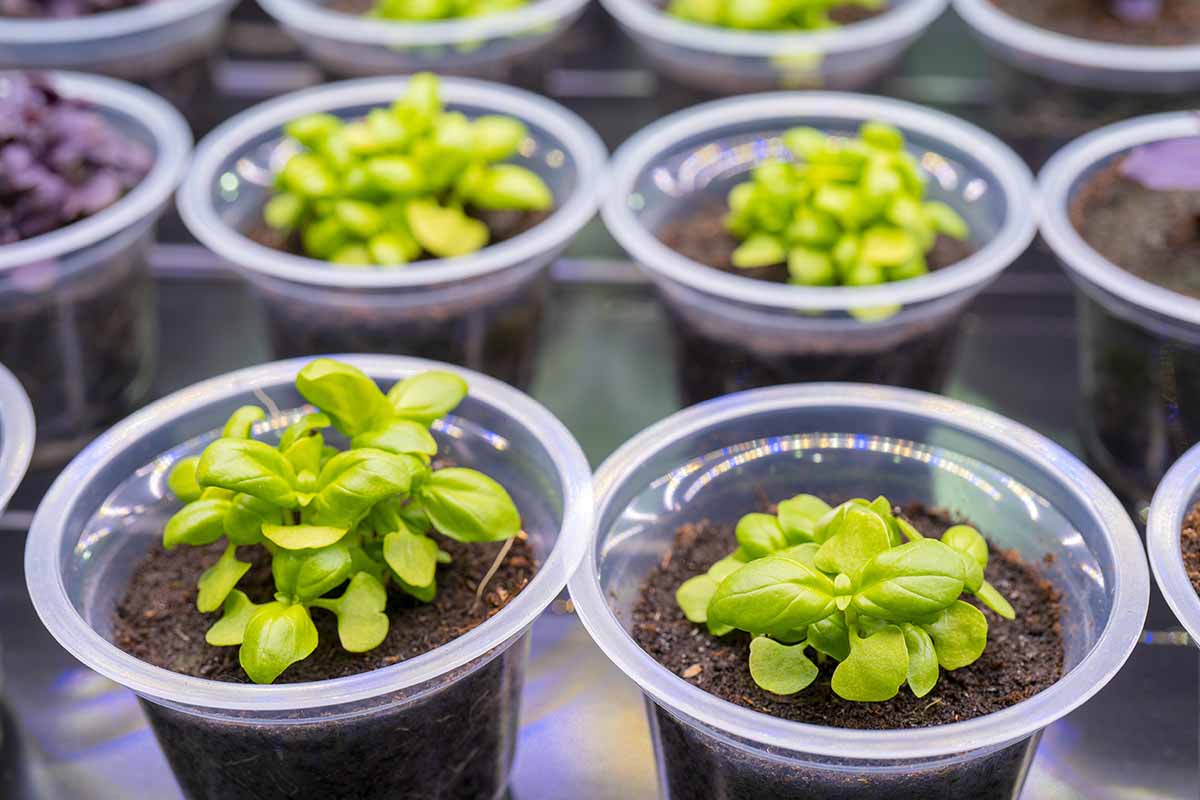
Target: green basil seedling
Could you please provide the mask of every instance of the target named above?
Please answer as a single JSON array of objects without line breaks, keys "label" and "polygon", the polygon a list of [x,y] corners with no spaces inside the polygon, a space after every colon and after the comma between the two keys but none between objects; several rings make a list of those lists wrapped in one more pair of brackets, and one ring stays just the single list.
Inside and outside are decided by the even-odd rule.
[{"label": "green basil seedling", "polygon": [[751,3],[744,0],[671,0],[667,8],[669,14],[694,23],[744,30],[766,31],[819,30],[838,27],[838,23],[829,15],[833,9],[848,6],[857,6],[871,10],[886,8],[886,0],[757,0]]},{"label": "green basil seedling", "polygon": [[967,592],[1005,619],[1016,617],[1011,605],[982,577],[989,555],[987,543],[974,527],[955,525],[940,540],[923,537],[910,523],[894,514],[887,498],[855,499],[834,508],[812,495],[799,495],[779,503],[777,515],[754,513],[744,516],[736,526],[737,550],[679,587],[675,599],[689,621],[704,624],[718,637],[736,629],[752,634],[749,667],[752,678],[763,690],[782,695],[797,693],[815,681],[819,669],[807,652],[837,661],[831,688],[844,699],[863,702],[885,701],[895,696],[905,682],[918,698],[934,689],[941,669],[956,670],[975,662],[986,648],[988,624],[981,610],[959,598]]},{"label": "green basil seedling", "polygon": [[426,22],[456,18],[485,16],[519,9],[527,4],[529,0],[377,0],[366,16],[387,20],[411,22]]},{"label": "green basil seedling", "polygon": [[[472,120],[458,112],[443,110],[437,77],[425,72],[411,77],[405,95],[390,106],[371,109],[362,119],[344,120],[325,112],[298,118],[283,128],[299,151],[289,157],[275,178],[276,192],[263,208],[265,224],[280,231],[296,232],[306,255],[346,267],[399,266],[422,257],[451,258],[474,253],[488,244],[492,234],[479,216],[488,211],[541,212],[553,208],[554,195],[537,172],[506,161],[519,154],[529,137],[525,124],[514,118],[488,114]],[[440,19],[453,16],[476,16],[514,6],[525,0],[381,0],[372,15],[389,19]]]},{"label": "green basil seedling", "polygon": [[[385,641],[390,625],[386,610],[389,587],[429,603],[436,597],[437,567],[450,562],[450,555],[439,548],[435,533],[464,542],[499,541],[520,534],[521,517],[509,493],[498,483],[480,472],[462,468],[435,469],[431,464],[439,449],[428,427],[454,409],[468,395],[467,383],[453,373],[426,372],[399,382],[386,394],[358,368],[328,359],[316,359],[301,370],[295,383],[300,394],[318,408],[284,430],[277,447],[253,437],[255,423],[266,417],[262,409],[247,406],[235,411],[219,437],[198,457],[181,458],[168,473],[167,487],[186,504],[165,524],[163,546],[204,546],[225,540],[223,554],[198,578],[197,608],[204,613],[222,612],[205,637],[212,646],[239,646],[239,661],[253,682],[271,683],[291,665],[308,657],[319,643],[311,612],[314,607],[336,615],[341,646],[351,652],[367,652]],[[252,566],[238,557],[238,547],[264,546],[270,554],[275,596],[258,604],[236,587]],[[349,448],[340,451],[326,440],[330,428],[349,440]],[[316,121],[298,134],[308,138],[319,134]]]}]

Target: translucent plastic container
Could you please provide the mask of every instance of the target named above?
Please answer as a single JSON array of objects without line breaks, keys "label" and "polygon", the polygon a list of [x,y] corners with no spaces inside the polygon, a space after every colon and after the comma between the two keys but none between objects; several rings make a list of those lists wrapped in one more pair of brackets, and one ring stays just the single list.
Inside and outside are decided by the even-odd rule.
[{"label": "translucent plastic container", "polygon": [[811,32],[762,32],[735,30],[701,25],[681,20],[664,12],[665,3],[654,0],[600,0],[604,6],[645,51],[657,69],[678,82],[704,91],[727,94],[785,89],[860,90],[889,72],[913,43],[945,10],[948,0],[891,0],[891,10],[878,17],[833,29]]},{"label": "translucent plastic container", "polygon": [[1200,499],[1200,445],[1188,451],[1168,472],[1153,498],[1147,525],[1146,541],[1152,570],[1159,589],[1194,644],[1200,645],[1200,597],[1190,579],[1182,558],[1181,535],[1184,519]]},{"label": "translucent plastic container", "polygon": [[100,213],[47,234],[0,247],[0,362],[11,368],[30,395],[38,418],[38,464],[61,463],[101,426],[127,412],[143,396],[152,378],[157,347],[156,301],[147,261],[157,223],[185,171],[193,140],[186,123],[173,107],[148,91],[113,79],[64,72],[52,74],[53,83],[64,95],[88,99],[119,131],[151,148],[157,158],[149,174],[126,196]]},{"label": "translucent plastic container", "polygon": [[382,20],[349,14],[328,8],[331,0],[259,0],[260,5],[283,26],[312,60],[333,74],[355,77],[433,71],[443,75],[458,75],[503,80],[512,66],[554,40],[570,26],[586,6],[588,0],[533,0],[528,5],[510,11],[477,17],[419,23]]},{"label": "translucent plastic container", "polygon": [[966,22],[987,49],[999,59],[1021,70],[1059,83],[1122,92],[1178,93],[1200,88],[1200,45],[1180,46],[1138,46],[1095,41],[1066,35],[1038,27],[1003,12],[990,0],[953,0],[954,9]]},{"label": "translucent plastic container", "polygon": [[[936,396],[905,390],[848,383],[767,388],[709,402],[672,416],[641,433],[610,457],[596,473],[597,534],[569,588],[580,619],[601,648],[645,693],[663,797],[676,800],[762,797],[834,800],[860,797],[991,800],[1017,797],[1042,730],[1096,694],[1122,666],[1140,636],[1148,604],[1149,575],[1135,526],[1112,493],[1067,451],[1033,431],[990,412]],[[972,720],[934,727],[886,731],[842,729],[787,721],[718,699],[657,663],[631,637],[632,614],[642,583],[672,545],[678,525],[703,519],[730,524],[764,497],[774,500],[800,492],[842,497],[883,494],[899,504],[914,500],[964,514],[999,547],[1014,549],[1062,592],[1065,673],[1055,685],[1012,707]]]},{"label": "translucent plastic container", "polygon": [[24,476],[32,456],[35,436],[35,421],[30,401],[15,376],[0,363],[0,513],[2,513]]},{"label": "translucent plastic container", "polygon": [[162,0],[156,2],[79,18],[43,20],[0,17],[0,68],[47,69],[70,69],[100,73],[137,81],[152,81],[205,58],[220,42],[227,16],[237,0]]},{"label": "translucent plastic container", "polygon": [[1106,127],[1067,146],[1050,160],[1039,176],[1045,209],[1041,223],[1042,235],[1077,286],[1078,338],[1082,400],[1080,427],[1090,461],[1112,487],[1137,506],[1148,503],[1164,473],[1181,454],[1200,440],[1200,301],[1137,278],[1095,252],[1071,223],[1070,210],[1074,197],[1098,171],[1138,145],[1197,134],[1196,115],[1186,112],[1145,117]]},{"label": "translucent plastic container", "polygon": [[[582,556],[593,515],[589,465],[565,426],[530,398],[494,380],[462,370],[471,393],[455,413],[434,425],[442,454],[494,476],[512,493],[541,566],[530,584],[487,622],[432,652],[368,673],[321,682],[265,686],[225,683],[189,677],[146,664],[110,644],[114,606],[136,562],[161,535],[163,525],[179,504],[165,497],[165,477],[175,460],[201,451],[236,407],[268,397],[281,409],[297,409],[303,402],[292,382],[305,361],[293,360],[247,369],[196,384],[151,405],[114,427],[71,463],[46,495],[29,532],[25,565],[29,590],[40,618],[61,645],[84,664],[137,693],[185,794],[202,798],[351,797],[489,798],[502,796],[513,757],[529,626],[560,592]],[[384,385],[439,365],[421,360],[382,356],[344,356]],[[277,437],[298,409],[257,425],[259,435]]]},{"label": "translucent plastic container", "polygon": [[[903,102],[859,95],[815,93],[775,93],[718,101],[669,116],[634,136],[616,152],[603,217],[612,235],[655,281],[676,324],[682,394],[688,403],[756,386],[817,380],[848,380],[938,390],[950,365],[958,335],[957,322],[968,302],[1024,252],[1034,236],[1037,196],[1029,169],[1000,140],[954,117]],[[909,149],[931,176],[929,196],[950,203],[970,224],[973,254],[957,264],[909,281],[868,287],[805,287],[786,285],[719,271],[678,254],[658,239],[658,233],[672,221],[699,208],[724,202],[729,190],[762,160],[787,155],[778,137],[791,126],[810,125],[834,134],[853,135],[864,120],[886,121],[905,132]],[[863,311],[895,306],[894,313],[874,315],[876,321],[862,321]]]},{"label": "translucent plastic container", "polygon": [[443,79],[441,92],[447,107],[474,116],[497,112],[523,119],[530,133],[515,162],[540,174],[555,195],[556,211],[529,231],[465,257],[417,262],[400,268],[348,269],[274,250],[246,236],[261,224],[262,207],[270,192],[271,170],[287,121],[320,110],[351,119],[403,95],[407,81],[398,77],[349,81],[294,93],[262,104],[224,123],[201,143],[179,197],[180,213],[193,234],[250,280],[268,315],[275,352],[282,357],[334,352],[388,352],[431,358],[472,367],[519,386],[531,382],[537,335],[545,300],[546,269],[595,213],[607,154],[597,134],[573,113],[529,92],[467,79]]}]

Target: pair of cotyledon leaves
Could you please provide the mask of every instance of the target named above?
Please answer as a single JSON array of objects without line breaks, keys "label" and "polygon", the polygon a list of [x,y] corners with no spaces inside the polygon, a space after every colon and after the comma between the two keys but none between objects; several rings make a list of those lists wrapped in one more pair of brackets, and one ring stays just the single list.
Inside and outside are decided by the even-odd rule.
[{"label": "pair of cotyledon leaves", "polygon": [[[304,367],[295,381],[300,394],[319,409],[286,429],[277,447],[251,437],[254,424],[265,416],[258,407],[242,407],[232,415],[223,432],[200,456],[179,461],[169,476],[169,488],[188,503],[166,524],[164,546],[208,545],[225,537],[229,544],[220,559],[199,578],[197,606],[202,612],[224,611],[207,635],[210,645],[239,647],[240,662],[254,682],[270,683],[290,665],[309,656],[318,642],[309,607],[320,607],[337,614],[340,643],[351,652],[364,652],[381,644],[390,626],[385,613],[388,581],[426,603],[434,598],[436,566],[450,559],[429,535],[432,530],[462,542],[499,541],[520,533],[520,516],[509,494],[490,477],[466,468],[431,469],[430,463],[438,448],[427,426],[456,407],[468,391],[464,381],[452,373],[428,372],[401,381],[386,395],[356,367],[321,358]],[[252,565],[237,558],[237,546],[262,544],[272,552],[275,601],[257,605],[235,587]],[[350,440],[345,452],[327,445],[323,431],[331,427]],[[324,596],[345,583],[348,588],[336,599]]]},{"label": "pair of cotyledon leaves", "polygon": [[965,525],[954,526],[939,540],[925,538],[905,519],[895,516],[886,498],[852,500],[833,509],[814,495],[801,495],[780,503],[777,514],[746,514],[735,528],[739,549],[678,588],[677,601],[690,621],[706,624],[715,636],[737,629],[753,634],[749,667],[759,687],[782,696],[800,691],[816,680],[818,668],[805,652],[810,648],[839,662],[831,683],[836,694],[852,701],[882,701],[894,697],[905,682],[919,698],[933,689],[941,669],[956,670],[977,660],[987,644],[987,620],[977,608],[958,598],[967,591],[1004,618],[1014,618],[1013,608],[984,578],[989,548],[977,530]]}]

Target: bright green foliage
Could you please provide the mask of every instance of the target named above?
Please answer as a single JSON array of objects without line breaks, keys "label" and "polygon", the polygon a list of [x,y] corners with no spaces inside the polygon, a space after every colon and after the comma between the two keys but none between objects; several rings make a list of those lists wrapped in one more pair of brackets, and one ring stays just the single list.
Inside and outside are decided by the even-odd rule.
[{"label": "bright green foliage", "polygon": [[[197,608],[204,613],[223,612],[205,637],[212,646],[240,646],[239,661],[254,682],[270,683],[292,664],[309,656],[318,643],[310,608],[320,608],[337,615],[340,644],[352,653],[372,650],[385,640],[390,622],[385,612],[388,585],[425,603],[435,599],[437,566],[451,561],[431,535],[435,532],[463,542],[499,541],[520,534],[520,516],[508,492],[491,478],[465,468],[432,469],[437,444],[427,428],[455,408],[467,394],[466,382],[452,373],[427,372],[397,383],[387,395],[360,369],[328,359],[316,359],[301,371],[295,383],[301,395],[319,409],[285,429],[276,447],[252,437],[255,423],[266,417],[263,410],[247,406],[235,412],[223,432],[199,457],[179,460],[168,477],[168,487],[187,503],[165,524],[164,547],[202,546],[226,539],[224,554],[198,579]],[[271,554],[275,593],[273,602],[257,604],[236,588],[252,564],[238,559],[238,546],[264,546]],[[325,437],[331,427],[351,442],[349,449],[338,451]]]},{"label": "bright green foliage", "polygon": [[777,515],[749,513],[737,525],[738,550],[680,586],[675,597],[686,618],[720,636],[738,628],[752,635],[749,665],[752,678],[763,690],[782,695],[798,693],[817,678],[818,668],[807,652],[839,662],[831,681],[835,693],[847,700],[866,702],[890,700],[906,682],[917,698],[925,696],[936,686],[940,669],[955,670],[975,662],[986,648],[988,623],[981,610],[959,598],[965,591],[1007,620],[1015,617],[1012,607],[982,576],[988,560],[988,544],[974,527],[955,525],[940,540],[923,537],[909,522],[895,515],[887,498],[855,499],[833,508],[812,495],[799,495],[780,503]]},{"label": "bright green foliage", "polygon": [[[276,192],[264,207],[264,219],[271,228],[298,232],[306,255],[348,268],[402,265],[425,256],[448,258],[470,254],[489,244],[489,227],[467,211],[547,211],[555,201],[546,183],[533,171],[505,161],[517,155],[529,135],[521,120],[492,114],[469,119],[461,113],[443,110],[437,77],[424,73],[410,77],[405,95],[390,106],[373,108],[363,117],[346,121],[325,112],[302,117],[285,126],[285,133],[301,150],[288,158],[274,179]],[[434,19],[451,16],[471,16],[512,5],[517,0],[383,0],[376,13],[399,19]]]},{"label": "bright green foliage", "polygon": [[695,23],[739,29],[767,31],[800,30],[818,30],[839,27],[830,16],[830,11],[835,8],[854,5],[873,10],[886,8],[887,0],[671,0],[667,10],[672,15]]},{"label": "bright green foliage", "polygon": [[528,4],[528,0],[378,0],[367,16],[383,19],[410,22],[429,22],[438,20],[487,16],[521,8]]},{"label": "bright green foliage", "polygon": [[[811,127],[788,130],[781,139],[797,161],[770,160],[757,165],[750,180],[735,186],[728,196],[727,228],[742,242],[732,256],[736,268],[756,268],[786,263],[792,284],[811,286],[861,286],[905,280],[927,274],[926,257],[940,235],[966,240],[969,234],[966,222],[947,204],[925,200],[926,178],[914,157],[905,149],[902,132],[880,122],[863,124],[858,137],[850,140],[830,136]],[[865,309],[861,313],[885,318],[894,311]]]}]

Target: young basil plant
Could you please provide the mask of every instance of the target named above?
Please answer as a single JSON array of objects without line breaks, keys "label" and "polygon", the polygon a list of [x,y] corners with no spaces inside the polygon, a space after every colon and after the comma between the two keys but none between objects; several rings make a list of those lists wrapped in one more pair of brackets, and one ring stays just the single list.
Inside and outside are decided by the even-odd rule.
[{"label": "young basil plant", "polygon": [[427,72],[410,77],[405,95],[389,107],[372,108],[363,118],[345,120],[328,113],[311,114],[288,123],[284,131],[297,150],[275,175],[275,193],[264,208],[264,220],[272,228],[297,234],[306,255],[346,267],[402,265],[428,254],[439,259],[466,255],[487,246],[491,235],[486,224],[468,211],[546,211],[554,205],[551,190],[535,172],[512,163],[503,163],[518,154],[529,135],[524,124],[515,118],[488,114],[471,119],[459,112],[444,110],[436,77]]},{"label": "young basil plant", "polygon": [[940,234],[965,241],[970,233],[966,222],[946,203],[925,199],[927,180],[899,130],[877,121],[863,124],[857,138],[846,141],[813,128],[795,128],[783,134],[782,143],[797,161],[766,160],[755,168],[749,181],[736,185],[729,194],[727,228],[741,243],[731,257],[736,268],[757,268],[787,263],[790,283],[808,286],[866,286],[915,278],[928,273],[926,258]]},{"label": "young basil plant", "polygon": [[989,554],[987,543],[976,529],[965,525],[952,526],[940,540],[923,537],[908,521],[894,515],[886,498],[852,500],[834,508],[812,495],[799,495],[779,504],[777,515],[754,513],[741,518],[736,528],[737,549],[706,572],[681,584],[676,599],[689,621],[706,624],[715,636],[737,629],[752,634],[749,668],[754,681],[767,692],[790,696],[813,683],[819,671],[808,652],[839,662],[832,679],[832,690],[846,700],[866,702],[892,699],[906,681],[914,695],[922,698],[935,687],[940,669],[955,670],[977,661],[986,646],[988,623],[980,610],[959,598],[965,591],[1007,620],[1016,617],[1012,606],[984,577]]},{"label": "young basil plant", "polygon": [[886,6],[885,0],[766,0],[762,2],[746,2],[742,0],[672,0],[667,8],[669,14],[688,21],[706,25],[758,31],[818,30],[838,27],[838,23],[831,18],[830,12],[837,7],[856,6],[871,10],[879,10]]},{"label": "young basil plant", "polygon": [[528,0],[376,0],[375,4],[366,16],[382,19],[409,22],[429,22],[438,20],[486,16],[516,10],[528,4]]},{"label": "young basil plant", "polygon": [[[388,586],[428,603],[436,596],[436,567],[451,560],[432,533],[467,543],[506,540],[520,533],[521,517],[507,490],[486,475],[466,468],[432,468],[438,448],[428,426],[457,407],[469,391],[465,381],[450,372],[427,372],[400,381],[386,394],[355,366],[320,358],[307,365],[295,379],[298,392],[317,409],[285,429],[277,446],[253,437],[255,423],[266,417],[261,408],[249,406],[236,410],[222,432],[199,456],[180,459],[168,475],[168,488],[187,504],[168,521],[162,534],[165,548],[226,542],[223,554],[198,580],[197,608],[204,613],[223,611],[206,639],[213,646],[240,646],[239,661],[253,682],[271,683],[292,664],[309,656],[318,644],[310,609],[320,608],[337,615],[340,644],[351,653],[375,649],[387,636],[389,620],[385,613]],[[272,602],[258,604],[236,588],[252,564],[238,559],[238,548],[258,545],[271,552],[275,594]],[[325,435],[332,429],[350,444],[338,450]]]}]

